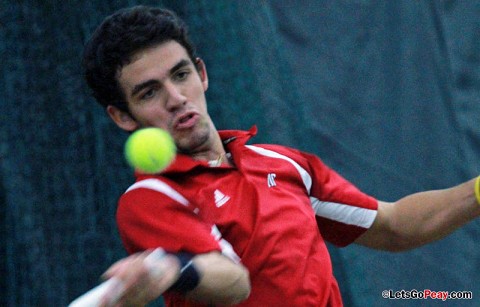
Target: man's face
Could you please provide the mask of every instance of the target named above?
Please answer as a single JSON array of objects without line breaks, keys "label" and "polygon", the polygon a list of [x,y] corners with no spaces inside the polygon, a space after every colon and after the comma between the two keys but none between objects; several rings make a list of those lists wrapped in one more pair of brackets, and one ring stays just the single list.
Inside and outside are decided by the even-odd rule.
[{"label": "man's face", "polygon": [[191,153],[203,150],[207,147],[211,135],[215,130],[212,122],[207,112],[205,93],[208,87],[208,80],[204,64],[201,60],[197,63],[198,71],[184,48],[175,41],[169,41],[141,51],[134,55],[131,62],[123,67],[119,73],[118,79],[127,101],[131,117],[136,125],[123,129],[134,130],[138,128],[152,126],[162,128],[171,133],[180,152]]}]

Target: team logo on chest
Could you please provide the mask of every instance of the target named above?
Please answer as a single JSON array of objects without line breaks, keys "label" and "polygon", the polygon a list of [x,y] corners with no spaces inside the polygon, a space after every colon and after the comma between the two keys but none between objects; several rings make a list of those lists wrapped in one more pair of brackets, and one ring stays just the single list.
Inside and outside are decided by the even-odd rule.
[{"label": "team logo on chest", "polygon": [[217,189],[214,192],[214,196],[215,204],[217,207],[221,207],[227,202],[230,200],[230,197],[226,195]]},{"label": "team logo on chest", "polygon": [[267,182],[269,189],[270,187],[274,187],[276,186],[275,177],[276,179],[276,174],[274,173],[269,173],[267,176]]}]

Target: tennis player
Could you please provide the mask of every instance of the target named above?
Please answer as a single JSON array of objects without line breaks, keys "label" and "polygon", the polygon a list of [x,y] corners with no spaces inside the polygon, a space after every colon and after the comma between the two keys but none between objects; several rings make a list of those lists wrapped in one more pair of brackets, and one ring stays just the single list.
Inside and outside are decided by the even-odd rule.
[{"label": "tennis player", "polygon": [[104,297],[102,306],[141,306],[163,295],[168,306],[209,306],[213,305],[268,306],[341,306],[342,301],[325,242],[329,241],[338,246],[344,246],[354,243],[380,250],[399,251],[411,249],[444,237],[480,214],[480,195],[478,178],[448,189],[416,193],[392,203],[381,201],[362,192],[323,163],[317,156],[279,145],[245,145],[256,133],[255,127],[247,131],[217,131],[208,112],[205,94],[210,84],[205,63],[196,55],[183,22],[171,11],[155,8],[138,6],[121,10],[106,18],[95,32],[85,48],[84,61],[86,78],[94,96],[119,128],[129,131],[152,126],[165,129],[171,133],[179,150],[174,163],[162,173],[151,175],[136,173],[136,180],[119,199],[117,219],[120,234],[129,256],[113,265],[103,276],[118,281]]}]

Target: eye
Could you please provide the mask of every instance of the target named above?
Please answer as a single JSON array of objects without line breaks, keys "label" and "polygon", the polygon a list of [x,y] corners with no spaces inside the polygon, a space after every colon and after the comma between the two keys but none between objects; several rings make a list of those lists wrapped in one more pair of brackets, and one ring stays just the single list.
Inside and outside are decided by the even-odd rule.
[{"label": "eye", "polygon": [[179,81],[185,80],[188,76],[190,72],[186,70],[184,70],[177,72],[175,75],[175,79]]},{"label": "eye", "polygon": [[156,90],[152,88],[153,89],[150,89],[143,93],[140,97],[143,101],[144,100],[149,99],[153,97],[154,97],[154,96],[156,92]]}]

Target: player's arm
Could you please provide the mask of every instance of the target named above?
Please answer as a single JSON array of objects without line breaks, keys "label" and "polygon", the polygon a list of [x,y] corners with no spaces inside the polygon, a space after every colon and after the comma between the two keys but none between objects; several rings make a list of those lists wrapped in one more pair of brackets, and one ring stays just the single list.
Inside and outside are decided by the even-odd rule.
[{"label": "player's arm", "polygon": [[453,232],[461,226],[472,220],[480,215],[480,205],[476,199],[475,192],[475,179],[448,189],[423,192],[417,193],[403,198],[394,203],[379,202],[377,217],[370,229],[357,239],[356,243],[372,248],[391,251],[399,251],[411,249],[442,238]]},{"label": "player's arm", "polygon": [[104,275],[108,279],[114,278],[118,283],[104,297],[102,306],[110,306],[108,302],[114,302],[113,306],[137,306],[144,305],[160,296],[167,290],[177,292],[181,295],[185,295],[188,299],[202,303],[217,305],[230,305],[238,303],[247,298],[250,292],[250,285],[248,271],[241,264],[237,264],[218,252],[212,252],[193,256],[190,263],[171,254],[152,255],[152,250],[140,253],[134,254],[121,260],[112,266]]},{"label": "player's arm", "polygon": [[200,282],[194,289],[186,293],[186,297],[192,300],[212,305],[230,305],[237,304],[246,299],[250,293],[250,282],[248,270],[243,265],[235,263],[228,258],[217,252],[210,252],[212,253],[198,255],[194,257],[193,262],[201,277]]},{"label": "player's arm", "polygon": [[[217,227],[202,220],[193,210],[197,207],[181,196],[178,186],[164,179],[150,178],[138,182],[121,197],[117,213],[117,222],[123,243],[130,255],[111,267],[106,273],[106,278],[122,281],[125,291],[121,299],[124,306],[139,306],[156,298],[165,292],[169,299],[176,300],[176,293],[196,301],[223,305],[236,303],[248,297],[250,286],[248,273],[230,244],[223,238]],[[152,249],[160,247],[173,253],[160,257],[150,257]],[[195,278],[195,270],[198,276],[198,284]],[[193,266],[187,266],[191,259]],[[115,292],[109,296],[115,298]],[[181,253],[188,251],[190,255]],[[188,268],[181,272],[182,267]]]}]

